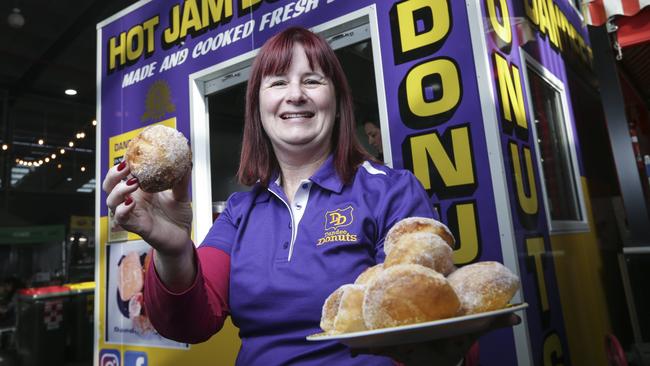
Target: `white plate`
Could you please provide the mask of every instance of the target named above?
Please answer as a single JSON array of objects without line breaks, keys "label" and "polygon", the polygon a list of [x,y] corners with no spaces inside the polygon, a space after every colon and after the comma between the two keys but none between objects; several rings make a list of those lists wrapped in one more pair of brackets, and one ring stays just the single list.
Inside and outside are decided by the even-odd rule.
[{"label": "white plate", "polygon": [[415,324],[372,330],[332,335],[320,333],[305,337],[309,341],[327,341],[336,340],[352,348],[362,348],[386,346],[422,342],[442,338],[447,338],[462,334],[466,334],[481,330],[496,316],[521,310],[528,307],[527,303],[513,304],[506,308],[493,311]]}]

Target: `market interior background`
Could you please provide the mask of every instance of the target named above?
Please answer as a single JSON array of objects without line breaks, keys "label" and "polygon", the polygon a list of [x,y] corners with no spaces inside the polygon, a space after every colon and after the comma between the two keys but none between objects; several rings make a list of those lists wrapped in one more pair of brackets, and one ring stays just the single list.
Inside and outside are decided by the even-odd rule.
[{"label": "market interior background", "polygon": [[[94,280],[94,227],[96,176],[95,166],[96,138],[94,121],[96,108],[96,24],[137,1],[132,0],[92,1],[32,1],[9,0],[0,2],[0,336],[0,365],[10,365],[14,361],[3,351],[12,336],[3,330],[11,329],[14,321],[5,311],[14,287],[31,287],[90,282]],[[594,127],[578,126],[579,133],[590,133],[590,138],[580,135],[586,172],[593,184],[592,195],[609,197],[617,195],[616,175],[603,120],[597,122],[590,118],[578,118],[577,121],[592,121]],[[626,49],[623,59],[617,64],[621,73],[641,95],[647,108],[650,103],[650,42]],[[590,103],[599,96],[582,95],[582,103]],[[72,365],[87,355],[67,357]],[[592,110],[593,116],[603,119],[601,110]],[[74,348],[74,340],[68,339],[65,347]],[[76,89],[76,95],[64,94],[67,89]],[[575,89],[590,89],[575,85]],[[612,253],[619,247],[612,245]]]},{"label": "market interior background", "polygon": [[[10,303],[16,287],[54,286],[69,283],[91,283],[94,279],[95,148],[96,64],[96,24],[132,4],[134,0],[90,1],[29,1],[12,0],[0,2],[0,346],[0,365],[11,365],[17,362],[13,353],[8,351],[20,336],[13,331],[17,309],[11,308]],[[92,292],[78,299],[70,297],[68,302],[83,301],[79,308],[69,307],[70,311],[89,309],[80,313],[86,316],[74,324],[66,320],[67,333],[61,333],[65,338],[67,364],[91,364],[92,333],[87,332],[92,320],[87,317],[92,310]],[[50,352],[51,347],[61,347],[54,341],[49,348],[46,339],[40,340],[37,333],[23,335],[42,352]],[[22,352],[31,352],[30,346],[23,339]],[[22,359],[36,364],[37,360],[27,356]],[[76,89],[76,95],[66,95],[68,89]],[[24,310],[38,312],[44,309],[35,308]],[[26,328],[34,326],[27,321]]]}]

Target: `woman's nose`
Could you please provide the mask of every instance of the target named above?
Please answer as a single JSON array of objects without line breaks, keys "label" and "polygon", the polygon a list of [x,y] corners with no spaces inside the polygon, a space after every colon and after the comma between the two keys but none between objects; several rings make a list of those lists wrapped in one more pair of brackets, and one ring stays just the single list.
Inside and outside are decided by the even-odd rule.
[{"label": "woman's nose", "polygon": [[295,104],[300,104],[305,102],[305,96],[302,87],[301,83],[297,82],[292,82],[288,84],[287,93],[287,97],[286,95],[287,102]]}]

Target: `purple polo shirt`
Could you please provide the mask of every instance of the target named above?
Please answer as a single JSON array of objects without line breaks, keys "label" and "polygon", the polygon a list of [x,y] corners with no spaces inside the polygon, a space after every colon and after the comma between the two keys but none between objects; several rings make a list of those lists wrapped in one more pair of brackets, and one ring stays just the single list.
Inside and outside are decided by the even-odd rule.
[{"label": "purple polo shirt", "polygon": [[437,218],[423,188],[412,173],[366,162],[358,169],[351,184],[344,185],[335,172],[331,156],[309,180],[302,181],[291,208],[277,180],[267,187],[255,186],[251,191],[236,193],[229,198],[226,208],[213,225],[202,245],[219,249],[230,255],[229,307],[233,322],[240,330],[242,346],[237,359],[237,365],[395,365],[389,358],[362,355],[351,359],[348,347],[336,342],[307,342],[304,337],[322,331],[319,326],[322,306],[326,298],[341,285],[354,282],[357,276],[368,267],[384,261],[385,255],[383,248],[384,237],[393,224],[406,217],[417,216]]}]

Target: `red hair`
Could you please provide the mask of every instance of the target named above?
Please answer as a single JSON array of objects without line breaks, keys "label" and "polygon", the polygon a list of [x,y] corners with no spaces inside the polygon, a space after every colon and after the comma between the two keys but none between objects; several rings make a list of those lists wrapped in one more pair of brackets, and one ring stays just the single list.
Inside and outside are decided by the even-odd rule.
[{"label": "red hair", "polygon": [[335,53],[323,38],[303,28],[291,27],[271,37],[262,47],[253,64],[247,88],[243,139],[239,170],[237,174],[240,184],[252,185],[258,182],[267,187],[272,174],[280,168],[270,141],[262,126],[259,108],[259,90],[264,76],[282,74],[288,70],[291,64],[293,47],[297,43],[303,46],[307,58],[312,69],[318,66],[333,83],[337,100],[337,115],[332,133],[331,148],[333,155],[335,171],[344,183],[350,183],[358,167],[364,160],[374,160],[364,149],[356,138],[352,96],[346,77]]}]

